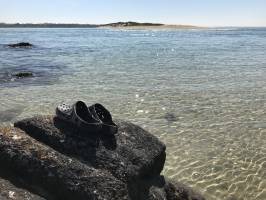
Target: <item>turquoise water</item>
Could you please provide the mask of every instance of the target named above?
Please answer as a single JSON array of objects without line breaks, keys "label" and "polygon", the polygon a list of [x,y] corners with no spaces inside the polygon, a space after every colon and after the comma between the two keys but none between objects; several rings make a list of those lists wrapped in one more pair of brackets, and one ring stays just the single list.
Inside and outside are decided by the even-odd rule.
[{"label": "turquoise water", "polygon": [[[64,101],[71,102],[79,99],[91,104],[97,102],[104,104],[112,113],[114,117],[132,121],[148,130],[165,142],[167,147],[167,160],[163,173],[173,179],[187,184],[202,192],[210,200],[266,200],[266,194],[266,28],[225,28],[223,29],[186,30],[167,31],[149,30],[75,29],[0,29],[0,120],[2,125],[7,125],[16,120],[39,114],[52,114],[56,105]],[[30,49],[10,49],[4,45],[21,41],[26,41],[36,45]],[[35,76],[31,78],[17,79],[11,75],[18,71],[32,71]]]}]

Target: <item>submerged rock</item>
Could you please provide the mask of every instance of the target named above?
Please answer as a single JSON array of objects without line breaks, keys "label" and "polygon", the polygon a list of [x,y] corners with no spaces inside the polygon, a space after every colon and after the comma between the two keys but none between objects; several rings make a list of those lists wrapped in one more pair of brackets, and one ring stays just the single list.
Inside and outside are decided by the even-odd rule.
[{"label": "submerged rock", "polygon": [[178,119],[176,115],[172,113],[166,113],[164,116],[165,119],[170,123],[170,122],[174,122],[178,121]]},{"label": "submerged rock", "polygon": [[21,43],[10,44],[6,45],[9,47],[14,48],[28,48],[33,46],[33,45],[27,42],[19,42]]},{"label": "submerged rock", "polygon": [[19,115],[22,113],[24,108],[22,107],[14,107],[16,108],[9,109],[2,111],[0,111],[0,122],[8,122],[14,119]]},{"label": "submerged rock", "polygon": [[[33,72],[27,71],[19,71],[19,72],[16,70],[12,70],[11,72],[6,70],[5,72],[4,70],[0,72],[0,84],[2,83],[6,83],[10,82],[10,83],[21,80],[21,79],[33,77],[35,74]],[[12,72],[13,71],[15,72]]]},{"label": "submerged rock", "polygon": [[[140,195],[138,199],[161,200],[205,200],[205,198],[201,195],[192,190],[191,188],[181,183],[177,182],[171,182],[170,180],[166,179],[162,176],[158,176],[151,179],[149,179],[144,181],[139,184]],[[146,194],[147,190],[149,192]]]},{"label": "submerged rock", "polygon": [[204,200],[204,198],[187,187],[181,184],[173,184],[160,175],[164,165],[165,159],[165,145],[159,141],[156,137],[139,127],[131,123],[120,120],[114,120],[118,127],[118,133],[112,136],[102,134],[94,135],[89,132],[81,135],[76,128],[54,116],[38,116],[31,118],[22,120],[15,123],[16,128],[12,127],[0,128],[0,175],[1,180],[1,174],[11,174],[15,181],[23,180],[22,188],[38,195],[47,200],[64,199],[68,200],[72,199],[83,200],[92,199],[99,200],[103,199],[110,200],[114,199],[141,200]]}]

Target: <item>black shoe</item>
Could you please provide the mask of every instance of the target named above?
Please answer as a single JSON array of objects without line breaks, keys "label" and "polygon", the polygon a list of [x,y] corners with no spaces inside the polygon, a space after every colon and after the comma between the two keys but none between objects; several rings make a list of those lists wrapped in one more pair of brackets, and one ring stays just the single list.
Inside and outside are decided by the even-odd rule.
[{"label": "black shoe", "polygon": [[91,105],[90,107],[89,105],[89,110],[93,117],[100,121],[102,124],[102,129],[103,133],[110,134],[116,134],[118,130],[117,125],[112,121],[112,117],[109,111],[102,105],[98,103]]},{"label": "black shoe", "polygon": [[78,101],[71,106],[63,103],[56,108],[56,114],[59,118],[63,120],[71,123],[76,126],[82,130],[95,133],[101,131],[102,129],[102,123],[90,113],[87,106],[84,102],[80,101]]}]

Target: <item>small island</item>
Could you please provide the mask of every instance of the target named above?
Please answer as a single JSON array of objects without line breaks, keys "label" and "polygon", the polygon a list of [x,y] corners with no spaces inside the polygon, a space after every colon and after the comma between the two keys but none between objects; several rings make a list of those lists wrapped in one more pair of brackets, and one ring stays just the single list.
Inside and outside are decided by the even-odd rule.
[{"label": "small island", "polygon": [[140,29],[161,29],[159,30],[168,29],[189,29],[202,28],[200,27],[189,25],[171,25],[167,24],[153,23],[147,23],[129,22],[116,22],[118,23],[113,23],[101,25],[99,27],[122,29],[133,29],[131,30]]}]

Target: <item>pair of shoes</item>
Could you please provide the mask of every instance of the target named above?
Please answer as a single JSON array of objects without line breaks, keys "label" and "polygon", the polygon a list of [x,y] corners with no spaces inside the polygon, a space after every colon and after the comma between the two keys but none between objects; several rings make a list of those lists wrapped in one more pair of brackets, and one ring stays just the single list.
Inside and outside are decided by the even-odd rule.
[{"label": "pair of shoes", "polygon": [[102,105],[98,103],[88,107],[85,103],[81,101],[78,101],[71,106],[63,103],[56,108],[56,115],[61,119],[65,121],[69,122],[73,124],[82,130],[94,133],[99,133],[99,132],[111,135],[116,133],[117,131],[117,125],[112,121],[112,117],[109,111]]}]

